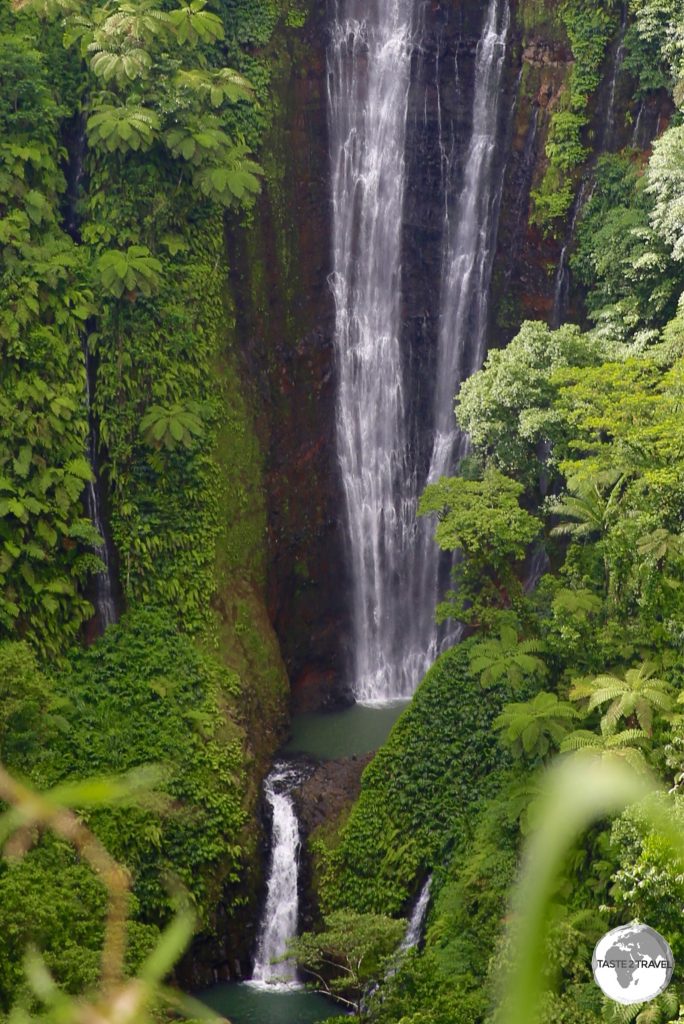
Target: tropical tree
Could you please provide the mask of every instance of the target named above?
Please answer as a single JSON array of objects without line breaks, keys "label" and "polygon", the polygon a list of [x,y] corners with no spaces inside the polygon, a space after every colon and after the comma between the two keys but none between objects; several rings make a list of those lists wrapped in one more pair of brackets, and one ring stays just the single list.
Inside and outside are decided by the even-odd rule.
[{"label": "tropical tree", "polygon": [[624,718],[629,729],[639,728],[647,736],[652,736],[654,712],[666,713],[671,710],[673,703],[671,683],[656,677],[656,666],[650,662],[643,662],[640,666],[627,670],[623,676],[604,674],[587,681],[576,681],[569,696],[576,701],[588,699],[586,710],[587,714],[608,702],[609,706],[601,721],[602,731],[607,735],[614,733],[620,720]]},{"label": "tropical tree", "polygon": [[549,509],[552,514],[566,520],[551,529],[552,536],[569,536],[576,540],[587,541],[596,539],[604,535],[610,525],[616,518],[623,489],[623,479],[621,477],[612,484],[605,495],[597,481],[580,487],[576,491],[549,503]]},{"label": "tropical tree", "polygon": [[452,616],[479,624],[496,617],[496,609],[514,607],[522,597],[522,586],[514,565],[523,559],[527,548],[540,532],[541,522],[519,505],[524,486],[488,465],[479,480],[464,477],[444,478],[426,487],[419,504],[419,515],[437,514],[435,538],[441,549],[458,552],[461,556],[454,573],[458,580],[458,590],[448,594],[449,601],[438,608],[438,618],[443,619]]},{"label": "tropical tree", "polygon": [[350,911],[337,911],[325,917],[323,931],[305,933],[291,942],[286,957],[295,959],[302,969],[314,979],[313,986],[359,1014],[363,995],[371,984],[382,979],[386,968],[404,933],[406,922],[380,914],[362,914]]},{"label": "tropical tree", "polygon": [[494,728],[500,731],[502,743],[509,748],[515,757],[537,760],[545,757],[553,747],[558,747],[568,732],[569,722],[579,717],[577,710],[570,704],[560,700],[555,693],[543,692],[538,694],[530,701],[507,704],[500,715],[493,721]]},{"label": "tropical tree", "polygon": [[88,139],[92,145],[101,145],[109,152],[143,151],[149,149],[157,137],[160,127],[159,115],[152,109],[138,105],[130,105],[120,106],[102,103],[97,106],[87,122]]},{"label": "tropical tree", "polygon": [[647,190],[655,199],[652,220],[654,228],[672,249],[673,258],[679,261],[684,260],[684,126],[680,125],[669,129],[654,145],[654,149],[648,170],[648,183]]},{"label": "tropical tree", "polygon": [[202,69],[180,70],[175,77],[175,85],[180,89],[185,89],[209,100],[213,108],[221,106],[226,101],[233,103],[243,100],[253,101],[254,96],[252,86],[248,80],[237,71],[227,67],[211,71]]},{"label": "tropical tree", "polygon": [[120,250],[108,250],[100,256],[97,265],[103,287],[110,294],[120,298],[125,291],[134,298],[136,291],[148,296],[159,287],[162,268],[160,261],[154,257],[146,246],[132,245],[125,252]]},{"label": "tropical tree", "polygon": [[224,34],[223,24],[220,17],[206,10],[207,0],[192,0],[188,3],[181,3],[180,7],[169,14],[169,21],[173,25],[179,43],[189,42],[192,46],[201,43],[212,43],[223,38]]},{"label": "tropical tree", "polygon": [[561,752],[580,752],[600,756],[601,760],[618,758],[625,761],[637,773],[646,773],[648,769],[647,761],[640,748],[648,742],[648,734],[642,729],[628,729],[618,733],[603,731],[599,733],[589,730],[577,730],[569,734],[561,741],[560,748]]},{"label": "tropical tree", "polygon": [[519,685],[528,677],[545,675],[547,670],[544,661],[537,655],[545,649],[541,642],[533,639],[519,640],[517,630],[511,625],[501,625],[498,637],[488,638],[473,646],[471,654],[470,669],[479,674],[482,687],[491,687],[505,678],[513,688]]},{"label": "tropical tree", "polygon": [[189,403],[187,407],[179,403],[175,403],[169,406],[154,405],[149,408],[140,423],[140,431],[147,443],[153,447],[171,449],[180,444],[188,448],[197,437],[203,433],[204,428],[197,403]]}]

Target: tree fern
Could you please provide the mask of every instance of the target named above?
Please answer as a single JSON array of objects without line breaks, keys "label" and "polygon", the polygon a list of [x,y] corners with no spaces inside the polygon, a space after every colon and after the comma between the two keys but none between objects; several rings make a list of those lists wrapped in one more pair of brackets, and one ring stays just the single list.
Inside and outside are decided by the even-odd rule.
[{"label": "tree fern", "polygon": [[632,724],[636,724],[648,734],[652,735],[654,710],[666,715],[673,707],[672,685],[665,680],[655,677],[656,665],[647,661],[637,667],[626,671],[623,677],[605,674],[592,679],[575,682],[569,697],[574,700],[588,699],[586,710],[588,714],[606,703],[610,705],[602,719],[602,728],[608,732],[614,731],[621,718]]}]

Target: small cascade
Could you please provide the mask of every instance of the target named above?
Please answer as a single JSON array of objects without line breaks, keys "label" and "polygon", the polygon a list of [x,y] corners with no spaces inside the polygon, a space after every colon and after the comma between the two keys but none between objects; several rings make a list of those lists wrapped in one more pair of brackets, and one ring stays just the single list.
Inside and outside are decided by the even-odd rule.
[{"label": "small cascade", "polygon": [[[423,932],[429,906],[432,877],[430,875],[424,884],[411,914],[405,935],[398,948],[384,977],[385,982],[395,976],[400,968],[405,955],[408,951],[418,946],[423,936]],[[372,1001],[382,990],[382,982],[374,982],[368,990],[362,1002],[362,1009],[364,1013],[368,1012]]]},{"label": "small cascade", "polygon": [[406,933],[400,947],[401,950],[407,950],[413,948],[419,944],[422,937],[430,899],[430,894],[432,882],[432,876],[430,876],[423,886],[410,918]]},{"label": "small cascade", "polygon": [[574,239],[575,230],[580,214],[591,197],[594,188],[593,177],[591,173],[583,180],[573,206],[569,230],[562,248],[554,284],[554,300],[550,326],[554,329],[558,329],[565,319],[569,307],[571,279],[569,264],[570,249]]},{"label": "small cascade", "polygon": [[86,514],[102,539],[102,544],[94,548],[94,552],[104,564],[104,569],[93,577],[93,601],[97,623],[101,632],[118,621],[118,613],[115,595],[115,578],[102,508],[100,488],[97,430],[92,404],[92,397],[94,388],[95,366],[93,356],[84,348],[87,412],[88,423],[87,456],[94,477],[86,484],[84,495]]},{"label": "small cascade", "polygon": [[[85,454],[92,471],[92,479],[86,483],[83,497],[86,514],[102,539],[102,543],[90,549],[100,558],[105,568],[93,576],[91,596],[95,611],[94,626],[101,633],[118,620],[116,577],[113,565],[112,548],[106,528],[102,505],[99,463],[97,422],[93,407],[96,379],[96,361],[83,340],[86,410],[88,429]],[[79,204],[86,179],[87,136],[85,115],[77,115],[69,125],[67,144],[68,157],[65,168],[66,187],[64,213],[64,228],[76,242],[81,242]]]},{"label": "small cascade", "polygon": [[548,571],[550,564],[547,552],[543,544],[539,544],[532,552],[529,558],[524,580],[523,585],[525,593],[532,593],[536,588],[542,576]]},{"label": "small cascade", "polygon": [[627,26],[628,11],[626,3],[622,9],[621,25],[615,49],[609,89],[609,95],[605,118],[603,122],[603,136],[602,143],[599,147],[601,151],[610,152],[616,148],[617,142],[617,134],[615,120],[615,109],[617,84],[627,51],[625,44],[625,37]]},{"label": "small cascade", "polygon": [[275,962],[286,953],[288,944],[297,934],[299,908],[298,882],[300,841],[299,826],[292,798],[292,791],[302,780],[301,770],[293,763],[281,761],[276,763],[264,783],[264,796],[272,814],[271,849],[268,873],[266,901],[259,929],[251,984],[261,987],[297,987],[295,964],[290,961]]},{"label": "small cascade", "polygon": [[617,84],[627,51],[625,43],[628,15],[627,4],[622,7],[622,16],[620,30],[614,49],[611,75],[609,84],[606,111],[601,123],[601,132],[596,152],[586,172],[573,205],[569,229],[562,247],[554,283],[554,298],[551,325],[556,330],[566,318],[570,302],[571,278],[569,264],[570,250],[574,240],[576,226],[583,209],[590,199],[594,189],[595,165],[600,154],[614,151],[619,143],[615,117],[616,96]]},{"label": "small cascade", "polygon": [[644,117],[645,104],[645,100],[641,99],[636,117],[634,122],[634,126],[631,141],[632,148],[640,148],[641,144],[640,142],[642,126],[642,122]]}]

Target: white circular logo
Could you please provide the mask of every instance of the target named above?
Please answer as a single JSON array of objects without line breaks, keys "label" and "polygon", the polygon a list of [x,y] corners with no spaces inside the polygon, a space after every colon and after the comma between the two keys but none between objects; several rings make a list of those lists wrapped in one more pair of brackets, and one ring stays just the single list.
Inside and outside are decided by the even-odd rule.
[{"label": "white circular logo", "polygon": [[600,939],[595,948],[592,960],[592,967],[595,980],[606,996],[615,1001],[625,1005],[648,1002],[664,991],[670,982],[674,967],[674,960],[669,944],[658,932],[646,925],[636,922],[611,930]]}]

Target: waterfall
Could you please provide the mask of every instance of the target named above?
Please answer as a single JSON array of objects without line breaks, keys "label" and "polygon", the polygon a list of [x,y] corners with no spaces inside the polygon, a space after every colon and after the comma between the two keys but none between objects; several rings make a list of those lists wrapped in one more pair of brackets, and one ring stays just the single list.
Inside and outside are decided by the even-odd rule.
[{"label": "waterfall", "polygon": [[[497,159],[500,141],[502,85],[510,20],[509,0],[489,0],[483,31],[477,46],[471,132],[463,164],[462,182],[455,202],[446,204],[445,218],[442,291],[436,379],[433,408],[434,437],[427,482],[433,482],[452,471],[467,451],[468,440],[458,429],[454,414],[454,398],[461,383],[482,366],[487,348],[488,301],[504,175]],[[421,524],[418,562],[420,582],[417,606],[430,618],[422,641],[428,665],[440,650],[440,636],[434,624],[434,614],[440,587],[440,566],[444,564],[432,537],[433,524],[425,522]],[[441,638],[443,647],[458,639],[457,631]],[[456,175],[455,166],[448,177]]]},{"label": "waterfall", "polygon": [[454,396],[460,383],[481,367],[485,354],[489,286],[503,177],[494,178],[502,79],[510,14],[507,0],[490,0],[484,30],[477,49],[471,138],[467,149],[463,182],[452,218],[447,210],[446,240],[437,375],[434,408],[435,433],[429,478],[435,480],[452,468],[463,442],[458,432],[454,416]]},{"label": "waterfall", "polygon": [[401,240],[405,177],[405,145],[414,9],[414,0],[337,0],[328,57],[333,216],[333,272],[331,280],[336,309],[335,342],[338,381],[337,444],[346,508],[346,521],[353,594],[353,688],[358,701],[372,701],[411,692],[416,681],[407,677],[405,631],[407,625],[404,584],[408,552],[414,528],[416,501],[408,459],[402,362],[399,338],[401,290]]},{"label": "waterfall", "polygon": [[295,785],[301,781],[301,773],[297,767],[287,762],[277,762],[264,783],[264,794],[272,816],[271,847],[266,900],[262,920],[259,927],[252,981],[254,985],[261,987],[285,986],[290,988],[296,986],[296,968],[291,961],[273,963],[286,953],[288,942],[297,935],[299,905],[298,884],[298,862],[300,843],[299,827],[291,794]]},{"label": "waterfall", "polygon": [[[409,697],[439,650],[439,637],[434,621],[441,561],[428,523],[415,518],[422,483],[409,437],[407,384],[400,343],[402,216],[406,183],[405,150],[412,51],[417,48],[415,0],[337,0],[328,54],[329,110],[333,221],[333,270],[331,282],[336,308],[335,341],[338,392],[337,411],[337,445],[345,502],[345,519],[352,584],[353,636],[353,688],[357,701],[371,703]],[[489,289],[503,180],[496,158],[499,140],[501,87],[510,19],[509,0],[489,0],[483,31],[477,48],[471,134],[464,159],[462,183],[456,187],[457,145],[444,149],[445,185],[459,197],[445,202],[445,248],[433,420],[435,425],[429,476],[432,480],[454,468],[461,444],[453,416],[453,399],[460,382],[481,366],[485,352]]]},{"label": "waterfall", "polygon": [[586,204],[591,198],[595,185],[592,172],[584,178],[574,202],[568,232],[562,248],[554,283],[554,297],[551,321],[551,327],[556,330],[561,326],[567,314],[570,298],[571,278],[569,264],[570,248],[574,239],[576,225],[580,215]]},{"label": "waterfall", "polygon": [[93,600],[97,621],[101,632],[118,621],[118,616],[115,596],[114,575],[102,509],[99,486],[99,468],[96,424],[92,406],[92,399],[95,372],[93,358],[84,345],[87,414],[88,422],[87,456],[92,472],[92,479],[87,482],[84,493],[85,511],[102,539],[102,544],[93,549],[104,565],[104,569],[93,576]]},{"label": "waterfall", "polygon": [[430,876],[424,884],[413,910],[410,918],[406,933],[400,947],[403,951],[413,948],[418,945],[421,939],[429,905],[432,877]]},{"label": "waterfall", "polygon": [[622,7],[621,23],[618,38],[616,43],[609,89],[609,96],[606,115],[603,124],[603,137],[600,149],[604,151],[614,151],[616,144],[615,108],[617,83],[627,51],[625,40],[628,15],[627,4]]}]

